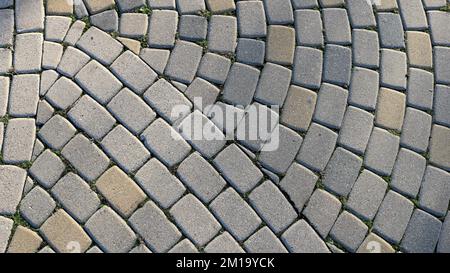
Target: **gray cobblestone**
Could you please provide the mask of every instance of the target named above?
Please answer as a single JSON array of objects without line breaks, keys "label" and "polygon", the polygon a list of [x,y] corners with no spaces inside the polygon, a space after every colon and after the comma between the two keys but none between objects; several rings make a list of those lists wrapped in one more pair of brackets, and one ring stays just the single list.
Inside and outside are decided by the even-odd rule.
[{"label": "gray cobblestone", "polygon": [[303,46],[323,46],[324,42],[323,33],[321,13],[316,10],[301,9],[303,10],[295,10],[295,26],[296,32],[297,44]]},{"label": "gray cobblestone", "polygon": [[450,175],[446,172],[442,170],[432,166],[427,166],[420,191],[419,196],[419,203],[420,207],[433,214],[439,217],[444,216],[447,211],[448,207],[448,203],[450,199],[450,191],[448,187],[448,184],[450,180]]},{"label": "gray cobblestone", "polygon": [[343,211],[338,218],[330,232],[330,236],[339,243],[343,245],[348,251],[352,252],[356,252],[357,248],[360,246],[363,241],[368,230],[368,228],[363,222],[353,215],[347,212],[348,211]]},{"label": "gray cobblestone", "polygon": [[170,52],[169,50],[159,49],[147,48],[145,48],[141,50],[140,54],[140,58],[146,62],[153,70],[159,74],[163,73],[169,58]]},{"label": "gray cobblestone", "polygon": [[182,41],[178,41],[175,46],[170,55],[167,65],[165,69],[165,74],[171,78],[186,84],[191,82],[194,77],[201,60],[202,54],[202,48],[198,45],[188,42]]},{"label": "gray cobblestone", "polygon": [[187,40],[197,41],[206,39],[207,35],[208,23],[207,18],[201,16],[191,15],[184,15],[180,17],[179,26],[179,32],[180,38]]},{"label": "gray cobblestone", "polygon": [[75,46],[75,45],[83,33],[84,29],[86,25],[83,21],[78,20],[72,24],[66,35],[63,42],[71,46]]},{"label": "gray cobblestone", "polygon": [[400,138],[392,134],[385,130],[375,127],[372,132],[371,137],[370,137],[364,160],[364,165],[368,168],[372,170],[382,176],[388,176],[391,174],[399,148]]},{"label": "gray cobblestone", "polygon": [[15,17],[16,31],[19,33],[38,31],[42,31],[44,28],[44,7],[43,0],[16,0],[15,3]]},{"label": "gray cobblestone", "polygon": [[9,9],[0,10],[0,46],[3,46],[12,45],[14,36],[13,37],[15,24],[14,21],[14,10],[10,9]]},{"label": "gray cobblestone", "polygon": [[329,127],[336,129],[340,128],[344,117],[348,95],[348,91],[340,87],[333,85],[324,83],[326,84],[322,84],[320,91],[318,93],[317,103],[313,119],[317,122]]},{"label": "gray cobblestone", "polygon": [[441,84],[450,84],[450,69],[447,65],[450,59],[450,48],[448,47],[434,47],[434,68],[436,83]]},{"label": "gray cobblestone", "polygon": [[402,148],[400,150],[395,163],[391,181],[390,186],[397,191],[402,194],[414,198],[418,194],[422,181],[426,166],[426,160],[421,156],[409,150]]},{"label": "gray cobblestone", "polygon": [[11,119],[6,127],[3,144],[3,162],[7,164],[14,164],[23,163],[31,160],[35,138],[36,132],[36,128],[34,119],[29,119],[20,118],[16,119]]},{"label": "gray cobblestone", "polygon": [[341,204],[338,199],[326,191],[320,189],[316,189],[303,212],[303,214],[322,238],[326,238],[334,223],[337,218],[339,213],[341,209]]},{"label": "gray cobblestone", "polygon": [[41,154],[39,156],[34,162],[31,167],[29,171],[30,175],[40,184],[44,187],[48,189],[52,187],[56,183],[63,173],[66,168],[65,164],[62,161],[59,157],[49,150],[47,149]]},{"label": "gray cobblestone", "polygon": [[64,39],[69,29],[72,22],[71,18],[62,16],[46,16],[45,21],[45,40],[48,41],[56,42],[61,43]]},{"label": "gray cobblestone", "polygon": [[281,107],[283,104],[287,94],[291,80],[291,76],[292,72],[288,69],[278,65],[270,63],[266,63],[263,68],[261,74],[255,94],[254,99],[258,101],[267,105],[276,105]]},{"label": "gray cobblestone", "polygon": [[430,142],[430,146],[429,150],[430,154],[430,162],[448,171],[450,168],[449,147],[450,149],[449,142],[450,128],[444,127],[445,126],[434,125],[432,129],[432,133]]},{"label": "gray cobblestone", "polygon": [[310,125],[315,108],[316,105],[317,95],[316,93],[310,90],[292,85],[291,85],[288,92],[283,108],[281,115],[281,123],[282,123],[295,130],[301,131],[303,132],[307,131]]},{"label": "gray cobblestone", "polygon": [[45,98],[55,107],[59,109],[65,110],[68,108],[81,96],[82,92],[81,88],[71,80],[65,77],[61,77],[54,83],[46,93]]},{"label": "gray cobblestone", "polygon": [[77,49],[71,46],[70,46],[65,50],[57,69],[58,72],[70,78],[72,78],[89,62],[90,58],[88,55]]},{"label": "gray cobblestone", "polygon": [[224,86],[223,93],[223,98],[225,102],[236,105],[241,105],[246,106],[250,104],[254,94],[257,86],[260,73],[258,69],[249,66],[241,63],[234,63],[231,67],[229,74]]},{"label": "gray cobblestone", "polygon": [[406,111],[402,132],[400,142],[402,146],[409,148],[417,152],[422,153],[427,150],[431,129],[432,117],[424,112],[408,107]]},{"label": "gray cobblestone", "polygon": [[264,7],[262,1],[239,1],[236,3],[238,23],[239,36],[242,37],[252,38],[259,37],[265,37],[267,33],[266,20],[265,12]]},{"label": "gray cobblestone", "polygon": [[10,84],[10,80],[8,77],[4,77],[0,76],[0,117],[2,117],[6,115],[7,113],[9,96]]},{"label": "gray cobblestone", "polygon": [[14,64],[14,68],[17,73],[30,73],[39,72],[41,69],[42,54],[43,42],[43,35],[40,33],[28,33],[16,35],[15,41]]},{"label": "gray cobblestone", "polygon": [[438,219],[427,213],[421,210],[416,209],[413,214],[407,228],[403,239],[401,245],[401,249],[406,252],[421,253],[430,253],[434,252],[438,241],[441,230],[442,224]]},{"label": "gray cobblestone", "polygon": [[56,207],[56,203],[46,191],[39,187],[36,187],[28,193],[21,202],[19,212],[26,220],[29,223],[35,228],[40,227],[51,214]]},{"label": "gray cobblestone", "polygon": [[407,80],[406,76],[407,74],[407,58],[406,53],[394,50],[388,49],[381,49],[380,72],[380,85],[390,88],[401,90],[406,90]]},{"label": "gray cobblestone", "polygon": [[244,246],[247,251],[251,253],[285,253],[288,251],[281,242],[269,228],[266,226],[256,232],[248,239],[244,242]]},{"label": "gray cobblestone", "polygon": [[228,232],[224,232],[223,234],[219,235],[210,242],[208,244],[205,248],[205,252],[208,253],[243,253],[245,252],[233,238]]},{"label": "gray cobblestone", "polygon": [[448,110],[450,106],[450,87],[442,85],[436,85],[436,87],[434,97],[434,117],[434,122],[449,127],[450,125],[450,114]]},{"label": "gray cobblestone", "polygon": [[386,48],[405,48],[405,42],[404,37],[403,26],[400,15],[398,14],[381,12],[377,14],[377,20],[379,32],[380,43],[381,47]]},{"label": "gray cobblestone", "polygon": [[9,97],[8,114],[14,117],[31,117],[36,115],[37,110],[37,106],[39,99],[39,85],[40,79],[38,75],[31,74],[27,75],[15,75],[12,80]]},{"label": "gray cobblestone", "polygon": [[407,104],[414,107],[425,110],[432,110],[434,87],[434,77],[433,73],[426,71],[413,68],[410,68],[408,74],[408,86],[406,94]]},{"label": "gray cobblestone", "polygon": [[2,165],[0,168],[0,201],[0,213],[3,215],[14,215],[19,204],[22,196],[23,189],[27,174],[26,171],[16,166]]},{"label": "gray cobblestone", "polygon": [[352,34],[353,42],[352,48],[353,54],[353,63],[356,65],[369,68],[379,68],[379,40],[378,33],[374,31],[365,30],[361,29],[355,29]]},{"label": "gray cobblestone", "polygon": [[109,10],[90,16],[90,20],[91,24],[106,32],[113,32],[118,31],[119,23],[119,18],[116,10]]},{"label": "gray cobblestone", "polygon": [[157,10],[152,12],[150,19],[148,30],[148,42],[151,47],[171,48],[175,45],[175,36],[177,31],[178,19],[178,15],[176,11],[163,10],[161,11]]},{"label": "gray cobblestone", "polygon": [[328,8],[322,10],[324,29],[325,38],[327,43],[332,44],[337,44],[346,45],[351,44],[351,33],[349,19],[346,9],[336,8]]},{"label": "gray cobblestone", "polygon": [[339,133],[338,144],[347,149],[358,154],[364,154],[373,128],[373,124],[374,116],[371,114],[361,109],[355,107],[349,106],[346,111],[341,129]]},{"label": "gray cobblestone", "polygon": [[52,42],[49,42],[45,41],[43,45],[42,66],[42,68],[47,69],[56,69],[61,59],[63,52],[63,46],[60,44]]},{"label": "gray cobblestone", "polygon": [[109,65],[122,53],[123,47],[120,43],[106,33],[102,31],[95,27],[91,27],[86,31],[78,41],[76,45],[86,53],[103,64],[104,65]]},{"label": "gray cobblestone", "polygon": [[197,73],[198,76],[201,77],[210,82],[218,84],[223,84],[227,77],[231,65],[231,61],[227,58],[224,57],[217,54],[210,53],[206,53],[202,58]]}]

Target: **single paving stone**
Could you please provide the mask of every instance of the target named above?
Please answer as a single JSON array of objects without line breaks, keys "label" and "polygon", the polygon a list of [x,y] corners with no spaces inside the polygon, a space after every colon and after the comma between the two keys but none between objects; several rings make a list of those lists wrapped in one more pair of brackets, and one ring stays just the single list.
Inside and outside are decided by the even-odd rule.
[{"label": "single paving stone", "polygon": [[395,244],[399,243],[403,236],[407,227],[409,221],[414,208],[413,203],[401,195],[390,190],[386,195],[383,201],[375,218],[373,227],[373,231],[380,235],[385,239],[391,243]]},{"label": "single paving stone", "polygon": [[79,251],[83,253],[88,249],[92,242],[88,235],[85,232],[82,227],[77,224],[63,209],[59,209],[44,223],[40,230],[46,240],[57,252],[68,253],[73,251],[74,242]]},{"label": "single paving stone", "polygon": [[39,138],[47,144],[51,148],[55,150],[61,150],[68,141],[75,135],[76,131],[75,127],[68,121],[64,118],[59,115],[55,115],[47,122],[44,125],[39,131],[38,134]]},{"label": "single paving stone", "polygon": [[180,136],[176,130],[163,120],[164,119],[159,118],[152,123],[141,135],[141,139],[143,140],[145,145],[155,157],[162,161],[164,164],[170,168],[179,163],[188,155],[191,150],[190,145]]},{"label": "single paving stone", "polygon": [[122,83],[105,67],[96,61],[92,59],[87,65],[83,67],[77,75],[76,74],[75,80],[88,94],[92,96],[103,105],[109,102],[122,88]]},{"label": "single paving stone", "polygon": [[54,109],[46,100],[40,100],[38,104],[38,108],[36,116],[36,124],[38,125],[42,125],[46,123],[53,115],[55,110]]},{"label": "single paving stone", "polygon": [[264,5],[267,18],[269,25],[274,25],[291,24],[294,22],[292,4],[291,6],[291,1],[287,0],[274,0],[276,1],[268,0],[263,0]]},{"label": "single paving stone", "polygon": [[220,92],[220,91],[216,86],[212,84],[207,81],[200,78],[196,78],[187,88],[184,93],[193,103],[195,108],[206,114],[207,110],[215,103]]},{"label": "single paving stone", "polygon": [[177,177],[171,174],[169,170],[160,162],[154,158],[148,162],[138,171],[134,177],[136,181],[145,192],[149,196],[159,204],[162,208],[166,209],[173,205],[183,194],[186,190],[183,184],[179,181]]},{"label": "single paving stone", "polygon": [[125,172],[129,173],[133,173],[139,169],[150,157],[150,153],[141,142],[126,129],[122,125],[118,125],[109,133],[103,139],[100,144],[104,150]]},{"label": "single paving stone", "polygon": [[323,32],[321,15],[320,11],[316,10],[301,9],[295,11],[295,26],[296,32],[297,44],[303,46],[307,46],[318,47],[323,46],[324,43]]},{"label": "single paving stone", "polygon": [[348,200],[346,207],[356,215],[360,217],[364,220],[370,221],[373,220],[384,197],[388,186],[386,182],[382,178],[367,170],[364,170],[359,176],[353,187]]},{"label": "single paving stone", "polygon": [[286,174],[279,184],[280,188],[288,195],[290,200],[294,203],[296,209],[300,213],[312,194],[318,178],[313,172],[301,165],[294,162],[288,170]]},{"label": "single paving stone", "polygon": [[122,12],[135,10],[140,7],[144,6],[146,3],[146,1],[144,0],[117,0],[116,3]]},{"label": "single paving stone", "polygon": [[89,13],[84,2],[82,1],[78,1],[76,6],[75,4],[74,7],[74,12],[77,18],[80,19],[89,16]]},{"label": "single paving stone", "polygon": [[[59,15],[72,15],[73,13],[73,9],[74,1],[72,0],[67,0],[63,1],[57,0],[50,0],[46,1],[46,14]],[[78,4],[77,2],[74,3]]]},{"label": "single paving stone", "polygon": [[[168,220],[163,211],[156,206],[153,202],[149,201],[143,207],[139,209],[132,215],[128,221],[133,229],[141,236],[149,247],[155,252],[165,252],[178,242],[182,235],[174,224]],[[151,219],[151,221],[147,220]]]},{"label": "single paving stone", "polygon": [[431,36],[434,45],[450,46],[450,35],[446,29],[446,27],[449,23],[450,21],[450,17],[448,13],[449,12],[437,11],[429,11],[428,13],[427,11],[429,23],[430,24]]},{"label": "single paving stone", "polygon": [[65,77],[61,77],[52,85],[48,91],[45,96],[46,100],[48,101],[55,107],[62,110],[65,110],[74,104],[75,101],[80,97],[82,93],[82,89],[76,84],[71,80]]},{"label": "single paving stone", "polygon": [[326,188],[340,196],[347,196],[350,192],[359,174],[362,164],[362,159],[350,152],[338,146],[334,152],[328,164],[325,169],[323,179],[323,183]]},{"label": "single paving stone", "polygon": [[134,134],[139,134],[155,119],[156,115],[152,109],[137,95],[128,89],[124,88],[108,103],[107,108],[114,116],[117,119]]},{"label": "single paving stone", "polygon": [[353,64],[359,66],[369,68],[379,68],[379,40],[377,31],[372,31],[361,29],[354,29],[352,33],[352,38]]},{"label": "single paving stone", "polygon": [[348,91],[340,87],[331,84],[323,83],[319,92],[315,111],[313,119],[317,122],[329,127],[333,129],[339,129],[341,126],[343,118],[345,113],[348,95]]},{"label": "single paving stone", "polygon": [[420,30],[428,28],[427,19],[423,5],[421,0],[414,0],[410,1],[406,0],[402,0],[398,1],[399,11],[403,21],[404,28],[407,30]]},{"label": "single paving stone", "polygon": [[113,64],[112,63],[111,69],[116,76],[127,86],[131,89],[138,94],[142,94],[154,81],[158,75],[154,71],[137,56],[130,51],[127,51],[120,56],[119,56]]},{"label": "single paving stone", "polygon": [[0,48],[0,75],[10,73],[12,70],[12,52],[10,49],[6,49]]},{"label": "single paving stone", "polygon": [[338,136],[336,133],[329,129],[316,123],[312,123],[307,132],[301,148],[297,156],[297,161],[303,165],[315,171],[320,172],[324,170],[335,148],[336,142]]},{"label": "single paving stone", "polygon": [[402,251],[406,252],[417,253],[433,253],[436,248],[441,230],[442,225],[441,221],[429,214],[419,209],[416,209],[413,214],[407,228],[403,239],[401,243],[401,247]]},{"label": "single paving stone", "polygon": [[439,217],[443,217],[446,213],[448,208],[448,204],[450,199],[450,191],[448,186],[450,179],[450,175],[446,172],[442,170],[432,166],[427,166],[420,191],[419,198],[419,203],[420,207],[429,212]]},{"label": "single paving stone", "polygon": [[223,234],[219,235],[210,242],[206,246],[204,250],[207,253],[246,253],[228,232],[224,232]]},{"label": "single paving stone", "polygon": [[39,94],[40,96],[44,96],[49,89],[55,82],[58,79],[59,75],[56,71],[52,70],[46,70],[41,73],[40,88]]},{"label": "single paving stone", "polygon": [[436,9],[441,8],[445,6],[447,2],[444,0],[424,0],[423,3],[424,7],[426,10],[431,9]]},{"label": "single paving stone", "polygon": [[325,243],[309,224],[304,220],[302,219],[293,224],[293,225],[282,234],[281,238],[286,245],[290,252],[295,253],[327,253],[331,252],[327,248]]},{"label": "single paving stone", "polygon": [[406,31],[407,47],[407,52],[409,65],[412,67],[424,68],[428,69],[432,67],[432,48],[429,34],[421,32],[415,31]]},{"label": "single paving stone", "polygon": [[253,39],[241,38],[238,41],[237,49],[236,60],[243,63],[256,66],[262,66],[264,62],[265,50],[265,42],[263,41]]},{"label": "single paving stone", "polygon": [[365,1],[351,0],[346,2],[346,6],[348,10],[349,16],[350,21],[353,28],[364,28],[375,27],[376,23],[371,1]]},{"label": "single paving stone", "polygon": [[296,9],[301,9],[314,8],[319,8],[317,0],[293,0],[292,3],[293,8]]},{"label": "single paving stone", "polygon": [[434,100],[434,113],[433,111],[434,117],[434,122],[449,127],[450,125],[450,114],[448,110],[450,106],[450,87],[442,85],[436,85]]},{"label": "single paving stone", "polygon": [[377,11],[393,11],[398,10],[397,0],[385,0],[380,2],[374,5]]},{"label": "single paving stone", "polygon": [[307,47],[302,47],[298,46],[300,47],[296,47],[295,54],[293,71],[292,80],[293,83],[307,88],[315,89],[319,89],[321,83],[322,75],[323,57],[323,53],[321,50]]},{"label": "single paving stone", "polygon": [[242,241],[249,237],[261,224],[261,220],[252,208],[240,197],[238,193],[231,188],[228,188],[213,200],[209,206],[211,210],[217,218],[222,224],[224,228],[230,232],[238,241]]},{"label": "single paving stone", "polygon": [[377,14],[377,18],[378,28],[381,48],[385,48],[400,49],[405,48],[405,42],[404,35],[403,26],[400,15],[392,13],[381,12]]},{"label": "single paving stone", "polygon": [[19,210],[21,214],[28,223],[35,228],[39,228],[52,213],[56,206],[55,202],[47,192],[38,186],[37,186],[27,194],[21,202]]},{"label": "single paving stone", "polygon": [[25,170],[15,166],[1,165],[0,168],[0,215],[12,215],[16,213],[16,209],[22,197],[22,194],[27,174]]},{"label": "single paving stone", "polygon": [[56,183],[51,190],[52,195],[74,219],[81,223],[85,223],[97,210],[100,205],[100,201],[95,192],[91,190],[88,183],[74,173],[68,173]]},{"label": "single paving stone", "polygon": [[355,153],[362,155],[365,151],[373,128],[373,124],[374,116],[370,113],[356,107],[349,106],[346,111],[341,129],[339,132],[338,144],[347,149]]},{"label": "single paving stone", "polygon": [[251,253],[286,253],[288,252],[284,246],[274,233],[266,226],[265,226],[259,230],[255,233],[248,239],[244,242],[244,246],[247,251]]},{"label": "single paving stone", "polygon": [[231,63],[229,59],[217,54],[211,53],[207,53],[202,57],[197,73],[198,76],[212,83],[223,84],[227,78],[228,73],[230,69]]},{"label": "single paving stone", "polygon": [[324,60],[323,77],[323,81],[345,87],[349,85],[351,76],[352,58],[352,53],[349,48],[337,45],[327,45],[325,49]]},{"label": "single paving stone", "polygon": [[96,182],[95,185],[98,191],[106,198],[113,208],[119,212],[122,217],[126,218],[130,216],[145,199],[146,195],[132,179],[127,176],[121,169],[115,166],[106,171]]},{"label": "single paving stone", "polygon": [[8,106],[9,95],[10,87],[10,78],[8,77],[1,77],[0,75],[0,117],[2,117],[6,115],[7,114]]},{"label": "single paving stone", "polygon": [[208,21],[205,17],[194,15],[184,15],[180,17],[178,29],[179,34],[181,39],[195,41],[205,40],[207,36]]},{"label": "single paving stone", "polygon": [[360,246],[363,241],[368,230],[368,227],[360,220],[355,216],[351,214],[346,211],[343,211],[338,218],[330,232],[330,236],[337,242],[351,252],[356,252],[357,248]]},{"label": "single paving stone", "polygon": [[30,74],[28,75],[14,75],[12,80],[9,97],[8,112],[10,116],[15,117],[31,117],[36,115],[37,110],[37,106],[39,99],[39,86],[40,80],[39,75]]},{"label": "single paving stone", "polygon": [[[75,46],[75,45],[83,33],[84,30],[86,25],[83,21],[79,20],[78,20],[74,22],[68,31],[64,39],[64,43],[71,46]],[[57,1],[59,0],[55,0]]]},{"label": "single paving stone", "polygon": [[15,3],[15,21],[16,29],[17,33],[32,32],[38,32],[44,29],[44,0],[16,0]]},{"label": "single paving stone", "polygon": [[281,107],[283,104],[287,94],[291,80],[291,76],[292,72],[288,69],[278,65],[270,63],[266,63],[262,70],[261,75],[255,94],[254,99],[258,101],[267,105],[276,105]]},{"label": "single paving stone", "polygon": [[399,152],[396,161],[392,175],[392,179],[390,185],[393,189],[400,193],[404,195],[412,198],[416,197],[419,191],[422,181],[426,166],[426,159],[418,154],[406,149],[402,148]]},{"label": "single paving stone", "polygon": [[202,203],[190,193],[182,198],[170,209],[170,213],[173,217],[178,227],[180,227],[186,236],[198,246],[203,246],[213,238],[221,230],[221,226],[214,217]]},{"label": "single paving stone", "polygon": [[16,35],[14,51],[14,66],[15,72],[20,73],[32,73],[39,72],[41,69],[42,56],[43,40],[43,35],[40,33],[29,33],[25,34],[20,34]]},{"label": "single paving stone", "polygon": [[260,37],[265,37],[267,33],[266,20],[266,16],[264,8],[262,1],[238,1],[236,4],[236,13],[238,21],[238,27],[239,37],[255,38]]},{"label": "single paving stone", "polygon": [[36,132],[36,128],[34,119],[29,119],[20,118],[16,119],[10,119],[6,127],[3,144],[3,162],[7,164],[15,164],[27,162],[31,160],[34,145]]},{"label": "single paving stone", "polygon": [[214,160],[215,165],[222,175],[235,189],[241,193],[246,193],[255,187],[258,182],[263,178],[263,174],[261,172],[238,146],[232,144],[219,153]]},{"label": "single paving stone", "polygon": [[223,99],[224,101],[234,105],[239,105],[246,106],[250,104],[254,95],[258,83],[260,72],[258,69],[252,67],[241,63],[234,63],[231,67],[230,71],[224,85],[223,92]]},{"label": "single paving stone", "polygon": [[77,42],[77,46],[90,56],[98,61],[104,65],[109,65],[122,53],[123,47],[121,44],[108,34],[95,27],[92,27],[87,30]]},{"label": "single paving stone", "polygon": [[[44,151],[45,147],[43,143],[38,139],[36,139],[35,142],[33,150],[32,158],[32,162],[33,161]],[[32,188],[27,187],[28,191]],[[32,180],[31,183],[33,184]],[[28,184],[30,183],[25,183]],[[28,182],[28,179],[27,180]]]},{"label": "single paving stone", "polygon": [[90,57],[86,54],[80,50],[72,46],[68,46],[65,51],[57,68],[58,72],[67,77],[72,78],[90,61]]},{"label": "single paving stone", "polygon": [[111,130],[114,125],[116,121],[109,113],[109,112],[89,96],[84,94],[77,102],[68,113],[69,119],[79,128],[85,132],[94,139],[98,140],[102,138]]},{"label": "single paving stone", "polygon": [[382,86],[399,90],[405,90],[407,83],[407,57],[405,53],[396,50],[386,49],[381,49],[380,74],[380,84]]},{"label": "single paving stone", "polygon": [[206,6],[207,4],[208,9],[214,13],[220,13],[229,12],[235,10],[235,4],[233,0],[205,0]]},{"label": "single paving stone", "polygon": [[172,85],[164,79],[160,79],[149,88],[144,94],[144,98],[149,105],[163,118],[172,124],[177,121],[181,121],[185,116],[191,112],[192,104],[187,98]]},{"label": "single paving stone", "polygon": [[395,253],[395,251],[391,245],[385,241],[380,237],[373,233],[369,233],[369,234],[366,238],[362,243],[356,252],[359,253]]},{"label": "single paving stone", "polygon": [[60,43],[63,41],[69,29],[72,22],[71,18],[70,17],[60,16],[46,16],[45,23],[45,40]]},{"label": "single paving stone", "polygon": [[368,69],[357,67],[355,67],[352,72],[349,90],[349,104],[368,110],[373,110],[376,108],[377,100],[379,89],[379,76],[378,72]]},{"label": "single paving stone", "polygon": [[60,158],[48,149],[47,149],[34,161],[29,171],[30,175],[38,182],[44,187],[48,189],[52,187],[56,183],[63,173],[66,167]]},{"label": "single paving stone", "polygon": [[91,14],[94,14],[113,7],[115,3],[114,4],[114,0],[88,0],[84,1]]},{"label": "single paving stone", "polygon": [[428,144],[431,131],[432,121],[432,116],[424,112],[408,107],[405,115],[400,142],[402,146],[409,148],[417,152],[422,153],[426,151],[428,147]]},{"label": "single paving stone", "polygon": [[424,110],[431,110],[433,106],[434,79],[433,73],[423,70],[416,69],[411,67],[408,72],[408,85],[406,94],[407,104],[416,108]]},{"label": "single paving stone", "polygon": [[297,216],[295,209],[290,205],[288,201],[277,187],[269,180],[263,183],[251,192],[249,196],[250,202],[258,213],[267,224],[275,233],[279,233],[283,231],[294,221]]},{"label": "single paving stone", "polygon": [[0,11],[0,46],[4,47],[9,45],[13,45],[14,31],[14,10],[10,9],[3,9],[1,10]]},{"label": "single paving stone", "polygon": [[429,151],[430,151],[430,162],[446,170],[450,170],[450,155],[449,151],[450,147],[449,143],[450,129],[446,127],[438,125],[433,125]]},{"label": "single paving stone", "polygon": [[35,253],[41,245],[43,241],[41,237],[35,232],[25,227],[19,225],[15,231],[12,237],[7,250],[7,253]]},{"label": "single paving stone", "polygon": [[93,143],[88,139],[82,135],[78,134],[66,145],[62,151],[62,156],[68,160],[72,164],[74,168],[78,170],[81,176],[89,182],[93,181],[96,179],[107,169],[110,162],[107,156]]},{"label": "single paving stone", "polygon": [[268,31],[266,49],[266,61],[271,62],[282,65],[292,65],[294,60],[295,40],[295,29],[290,27],[284,26],[280,26],[272,25],[268,27]]},{"label": "single paving stone", "polygon": [[237,42],[237,19],[232,16],[214,15],[209,19],[208,34],[208,50],[212,52],[223,54],[230,54],[234,53],[236,48]]},{"label": "single paving stone", "polygon": [[175,46],[170,55],[165,71],[165,75],[177,81],[188,84],[193,80],[196,72],[201,60],[203,50],[200,46],[190,42],[178,41]]},{"label": "single paving stone", "polygon": [[90,16],[90,21],[92,25],[97,27],[102,30],[108,32],[116,32],[118,31],[119,23],[119,18],[116,10],[109,10]]},{"label": "single paving stone", "polygon": [[444,84],[449,85],[450,83],[450,69],[448,65],[450,61],[450,48],[448,47],[434,47],[434,59],[435,69],[434,69],[436,81],[437,84]]},{"label": "single paving stone", "polygon": [[45,41],[43,45],[42,66],[45,69],[56,69],[60,61],[63,54],[63,46],[60,44],[52,42],[49,42]]},{"label": "single paving stone", "polygon": [[437,247],[436,252],[441,253],[449,253],[450,251],[450,240],[449,242],[450,236],[450,215],[448,212],[447,215],[443,224],[440,235],[439,240]]},{"label": "single paving stone", "polygon": [[370,169],[376,173],[382,176],[389,176],[392,172],[395,161],[399,148],[400,137],[394,135],[383,129],[375,127],[372,132],[367,148],[364,160],[364,166]]},{"label": "single paving stone", "polygon": [[205,2],[204,0],[176,0],[176,5],[178,10],[180,14],[194,14],[206,9]]},{"label": "single paving stone", "polygon": [[317,95],[316,93],[310,90],[292,85],[291,85],[287,94],[282,111],[281,116],[281,123],[282,123],[295,130],[301,131],[303,132],[307,131],[310,125],[315,108],[316,105]]},{"label": "single paving stone", "polygon": [[198,251],[195,245],[188,239],[185,239],[181,241],[168,251],[168,253],[198,253]]},{"label": "single paving stone", "polygon": [[13,225],[13,220],[10,219],[5,217],[0,216],[0,253],[5,253],[5,252],[7,248],[10,236],[12,231]]},{"label": "single paving stone", "polygon": [[149,65],[153,70],[159,74],[163,73],[169,58],[170,52],[169,50],[159,49],[147,48],[145,48],[140,51],[140,53],[139,57]]},{"label": "single paving stone", "polygon": [[193,153],[181,163],[177,170],[177,174],[181,181],[195,194],[200,198],[203,202],[208,203],[219,194],[224,187],[225,187],[226,183],[217,171],[204,159],[197,153]]},{"label": "single paving stone", "polygon": [[394,130],[401,131],[403,126],[405,114],[406,102],[406,97],[403,93],[389,89],[385,88],[381,88],[379,92],[377,106],[375,116],[375,125],[388,129],[392,129]]},{"label": "single paving stone", "polygon": [[172,48],[175,43],[178,21],[178,14],[176,11],[164,10],[154,10],[150,16],[150,20],[148,30],[148,43],[150,47],[165,48]]},{"label": "single paving stone", "polygon": [[348,18],[349,18],[346,9],[338,8],[328,8],[321,11],[323,16],[324,32],[325,38],[327,43],[332,44],[337,44],[346,45],[351,44],[351,35],[350,24]]},{"label": "single paving stone", "polygon": [[341,209],[341,204],[339,200],[335,197],[326,191],[317,188],[309,200],[307,205],[303,212],[303,214],[322,238],[326,238],[334,223]]},{"label": "single paving stone", "polygon": [[291,164],[294,160],[298,152],[303,141],[302,137],[294,131],[284,126],[280,125],[273,134],[272,132],[272,137],[271,141],[263,145],[261,152],[257,160],[264,166],[277,174],[285,174]]},{"label": "single paving stone", "polygon": [[136,244],[136,235],[121,217],[114,212],[111,208],[104,206],[97,211],[86,223],[85,228],[89,234],[102,250],[108,253],[122,253],[127,252]]}]

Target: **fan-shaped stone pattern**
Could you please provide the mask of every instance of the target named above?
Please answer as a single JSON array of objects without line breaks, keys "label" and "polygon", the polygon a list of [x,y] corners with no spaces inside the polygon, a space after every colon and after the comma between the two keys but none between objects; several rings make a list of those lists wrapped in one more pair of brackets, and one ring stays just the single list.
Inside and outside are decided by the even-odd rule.
[{"label": "fan-shaped stone pattern", "polygon": [[[379,252],[394,252],[393,243],[404,252],[449,252],[448,234],[450,189],[450,69],[449,2],[425,0],[372,1],[354,0],[77,0],[8,0],[0,2],[0,198],[0,252],[199,252],[337,252],[371,252],[374,241],[380,245]],[[276,121],[253,139],[241,134],[261,129],[266,121],[252,119],[253,109],[260,109],[257,118],[269,117]],[[206,129],[200,139],[193,139],[191,134],[196,125]],[[38,231],[22,226],[12,228],[20,218]],[[137,238],[144,238],[138,247]]]}]

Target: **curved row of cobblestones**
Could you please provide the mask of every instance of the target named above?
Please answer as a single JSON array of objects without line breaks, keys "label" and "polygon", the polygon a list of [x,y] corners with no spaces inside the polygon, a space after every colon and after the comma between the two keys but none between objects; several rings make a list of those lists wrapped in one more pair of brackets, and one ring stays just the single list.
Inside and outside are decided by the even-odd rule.
[{"label": "curved row of cobblestones", "polygon": [[[0,252],[340,252],[450,252],[450,30],[450,3],[445,0],[240,0],[0,0]],[[257,140],[237,138],[234,133],[248,129],[243,121],[250,115],[249,105],[280,121]],[[191,140],[185,129],[193,119],[213,129],[215,140]],[[207,105],[229,110],[225,120],[219,119]],[[279,148],[267,150],[275,131],[279,139]],[[181,106],[188,110],[180,117],[172,116],[172,109]]]}]

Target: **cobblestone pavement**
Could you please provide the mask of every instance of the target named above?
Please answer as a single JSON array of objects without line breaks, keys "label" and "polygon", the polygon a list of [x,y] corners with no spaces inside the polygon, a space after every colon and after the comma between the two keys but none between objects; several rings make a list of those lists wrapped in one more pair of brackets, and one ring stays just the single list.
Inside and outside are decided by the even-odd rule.
[{"label": "cobblestone pavement", "polygon": [[[261,1],[205,0],[0,0],[0,252],[389,252],[450,252],[450,8],[448,0],[379,0],[372,6],[370,0],[265,0]],[[264,150],[270,135],[255,141],[225,139],[225,124],[193,100],[200,97],[205,102],[236,111],[236,116],[226,118],[242,120],[248,113],[235,105],[279,106],[279,148],[273,151]],[[175,140],[171,135],[187,136],[177,126],[194,117],[215,128],[219,139],[212,141]],[[180,119],[174,118],[169,112],[176,104],[191,109]]]}]

